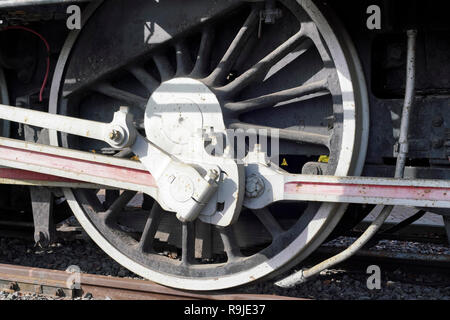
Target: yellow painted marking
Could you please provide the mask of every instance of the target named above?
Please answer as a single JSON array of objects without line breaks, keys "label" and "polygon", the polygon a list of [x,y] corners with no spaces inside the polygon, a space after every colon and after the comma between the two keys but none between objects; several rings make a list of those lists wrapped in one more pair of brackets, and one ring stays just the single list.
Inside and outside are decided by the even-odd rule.
[{"label": "yellow painted marking", "polygon": [[329,156],[323,155],[319,157],[318,162],[324,163],[328,163],[329,161]]}]

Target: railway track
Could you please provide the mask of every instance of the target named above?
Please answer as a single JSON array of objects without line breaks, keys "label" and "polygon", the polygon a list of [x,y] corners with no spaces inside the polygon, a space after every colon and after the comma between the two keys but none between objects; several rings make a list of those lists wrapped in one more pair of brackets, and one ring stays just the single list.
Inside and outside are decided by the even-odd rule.
[{"label": "railway track", "polygon": [[[328,279],[341,278],[342,283],[349,281],[342,278],[346,274],[352,279],[359,279],[360,283],[365,283],[367,277],[366,270],[369,265],[378,265],[384,273],[382,277],[384,281],[395,279],[399,283],[416,285],[423,288],[444,288],[450,285],[450,280],[447,275],[450,268],[450,255],[440,247],[430,243],[430,250],[419,249],[413,252],[399,250],[404,246],[412,247],[423,244],[398,242],[395,248],[388,247],[385,251],[378,248],[361,250],[352,257],[319,277],[297,287],[294,291],[286,290],[280,290],[274,287],[271,281],[262,283],[255,289],[240,288],[231,290],[215,292],[190,292],[177,290],[158,285],[150,281],[113,276],[86,274],[72,275],[64,271],[65,266],[59,270],[50,270],[54,265],[32,264],[33,268],[15,265],[14,260],[3,260],[5,264],[0,264],[0,290],[11,294],[16,291],[24,294],[32,293],[50,296],[56,296],[60,299],[73,299],[87,297],[95,299],[111,299],[116,300],[131,299],[164,300],[264,300],[272,299],[277,300],[292,299],[287,297],[321,299],[320,292],[313,286],[317,281],[324,283],[322,290],[328,291]],[[346,245],[337,245],[333,242],[322,246],[302,263],[302,267],[314,264],[330,257],[345,249]],[[364,296],[364,288],[357,288],[351,279],[349,285]],[[78,263],[75,257],[66,261],[67,265]],[[74,281],[80,284],[79,289],[72,287]],[[63,253],[51,250],[51,256]],[[426,280],[415,281],[422,274]],[[315,295],[307,293],[309,289],[305,288],[312,288]],[[36,262],[46,260],[43,255]],[[86,270],[83,266],[83,271],[92,272],[90,268]],[[50,269],[35,268],[39,266]],[[337,239],[337,244],[342,240]],[[381,247],[386,244],[380,243]],[[71,247],[68,241],[67,246]]]},{"label": "railway track", "polygon": [[[251,291],[233,290],[205,293],[181,291],[165,287],[146,280],[142,280],[120,277],[115,277],[80,273],[78,277],[62,270],[56,270],[19,266],[11,264],[0,264],[0,291],[12,292],[34,293],[60,297],[62,299],[70,299],[91,296],[95,299],[112,299],[181,300],[187,299],[196,300],[283,300],[294,294],[288,291],[266,290],[261,292],[259,290]],[[399,282],[410,283],[418,274],[429,275],[431,280],[422,283],[412,282],[413,284],[445,287],[450,284],[450,278],[445,276],[450,268],[450,256],[447,252],[435,253],[431,249],[428,254],[421,250],[414,252],[397,250],[405,244],[399,243],[398,248],[390,248],[385,250],[375,249],[363,249],[344,262],[335,267],[349,275],[358,274],[364,279],[366,270],[369,265],[378,265],[383,271],[389,274],[388,278],[398,278],[395,271],[399,269],[403,270]],[[322,246],[303,263],[302,267],[314,264],[336,254],[345,249],[345,246],[339,246],[327,244]],[[443,279],[436,283],[433,275],[438,275]],[[78,289],[73,287],[74,282],[80,285]],[[294,297],[307,297],[307,295],[294,295]],[[266,285],[271,286],[270,280]],[[271,295],[272,292],[279,295]],[[268,294],[259,294],[263,292]]]},{"label": "railway track", "polygon": [[69,299],[90,295],[95,299],[130,300],[304,300],[299,298],[286,297],[273,295],[220,293],[214,292],[204,293],[195,293],[177,290],[162,286],[147,280],[132,279],[80,273],[76,274],[63,271],[4,264],[0,264],[0,291],[31,293],[54,296]]}]

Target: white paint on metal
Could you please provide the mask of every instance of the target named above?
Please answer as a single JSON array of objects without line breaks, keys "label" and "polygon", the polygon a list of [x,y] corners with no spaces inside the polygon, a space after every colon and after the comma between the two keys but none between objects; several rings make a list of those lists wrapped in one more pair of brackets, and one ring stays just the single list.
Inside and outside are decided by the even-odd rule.
[{"label": "white paint on metal", "polygon": [[[157,188],[147,185],[141,185],[135,182],[117,180],[117,177],[96,176],[73,167],[65,166],[60,166],[43,161],[36,162],[36,159],[31,160],[26,157],[15,158],[12,149],[11,154],[0,153],[0,165],[2,166],[24,170],[38,172],[44,174],[91,183],[99,185],[103,185],[121,189],[132,190],[145,193],[153,197],[157,198]],[[79,151],[56,147],[43,145],[17,140],[0,137],[0,145],[27,151],[35,151],[43,154],[47,153],[52,155],[56,155],[67,158],[75,159],[79,156],[78,160],[89,161],[93,163],[100,163],[109,165],[113,164],[118,166],[123,165],[127,168],[128,164],[132,168],[136,168],[134,161],[98,155],[86,152]]]},{"label": "white paint on metal", "polygon": [[78,159],[93,162],[128,168],[139,170],[145,170],[145,167],[140,162],[132,160],[113,157],[103,155],[94,153],[65,148],[46,145],[25,141],[1,137],[0,138],[0,145],[8,147],[26,150],[42,153],[54,154],[62,157]]},{"label": "white paint on metal", "polygon": [[[207,172],[214,170],[221,173],[217,192],[203,208],[199,217],[201,221],[220,226],[228,226],[236,220],[240,211],[243,198],[244,176],[243,167],[227,156],[221,157],[212,156],[205,151],[204,132],[220,134],[227,134],[223,119],[221,107],[214,93],[200,81],[189,78],[176,78],[162,83],[153,93],[149,100],[145,114],[145,126],[147,139],[166,152],[186,163],[197,165]],[[187,182],[174,188],[173,183],[167,183],[173,174],[166,170],[162,179],[164,190],[160,190],[160,199],[164,201],[164,196],[185,198],[180,190],[189,191],[191,183]],[[141,162],[154,161],[153,166],[163,168],[164,164],[157,160],[151,153],[148,160],[140,157]],[[190,179],[196,188],[200,188],[198,179]],[[222,212],[217,210],[219,202],[224,204]],[[182,200],[179,204],[181,210],[187,206]]]}]

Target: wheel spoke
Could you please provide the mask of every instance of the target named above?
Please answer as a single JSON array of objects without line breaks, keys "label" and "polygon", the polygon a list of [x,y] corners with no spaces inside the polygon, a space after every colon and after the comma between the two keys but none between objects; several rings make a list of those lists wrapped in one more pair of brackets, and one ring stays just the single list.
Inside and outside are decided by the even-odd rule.
[{"label": "wheel spoke", "polygon": [[257,25],[259,16],[259,10],[253,9],[246,20],[234,39],[224,55],[216,68],[206,80],[206,82],[212,85],[217,85],[224,81],[230,72],[233,65],[241,52],[243,48],[246,44],[250,36],[254,31]]},{"label": "wheel spoke", "polygon": [[98,85],[93,88],[95,91],[127,104],[128,106],[133,107],[137,107],[141,109],[145,110],[147,102],[146,99],[126,91],[116,88],[109,84],[103,83]]},{"label": "wheel spoke", "polygon": [[249,85],[250,83],[263,80],[266,75],[271,68],[285,56],[290,52],[300,45],[300,43],[307,39],[304,32],[301,30],[298,32],[256,64],[233,81],[225,86],[217,89],[218,91],[223,93],[227,98],[235,95]]},{"label": "wheel spoke", "polygon": [[239,122],[235,122],[230,124],[230,128],[235,129],[241,129],[246,130],[253,129],[257,131],[260,135],[262,130],[266,130],[268,136],[273,137],[278,137],[278,138],[290,141],[301,142],[324,146],[329,147],[330,136],[326,135],[301,131],[290,129],[278,129],[273,127],[263,126]]},{"label": "wheel spoke", "polygon": [[152,76],[143,68],[138,66],[134,66],[129,69],[129,70],[133,75],[147,90],[149,94],[153,92],[159,85],[159,82]]},{"label": "wheel spoke", "polygon": [[193,65],[188,46],[184,42],[180,42],[175,45],[176,51],[177,70],[176,75],[178,77],[187,75],[192,71]]},{"label": "wheel spoke", "polygon": [[138,249],[142,252],[147,252],[152,251],[153,242],[161,220],[161,216],[164,211],[159,204],[155,202],[150,212],[145,225],[140,241],[138,245]]},{"label": "wheel spoke", "polygon": [[330,56],[325,44],[322,39],[323,39],[320,35],[320,33],[315,24],[311,22],[303,23],[303,24],[302,28],[307,35],[308,37],[314,45],[320,55],[323,62],[326,67],[331,67],[333,64],[332,59]]},{"label": "wheel spoke", "polygon": [[161,82],[163,82],[172,78],[175,73],[172,66],[166,56],[158,54],[153,57],[153,58],[159,72],[161,80]]},{"label": "wheel spoke", "polygon": [[183,223],[182,226],[182,264],[186,265],[190,265],[194,262],[195,254],[195,225],[192,221],[187,223]]},{"label": "wheel spoke", "polygon": [[228,260],[229,261],[233,261],[238,259],[242,257],[243,256],[240,250],[233,227],[231,226],[229,227],[224,227],[226,228],[220,227],[218,228],[223,244],[225,253],[227,254]]},{"label": "wheel spoke", "polygon": [[[131,106],[136,118],[133,124],[142,133],[144,128],[143,113],[149,96],[164,82],[180,76],[192,78],[204,83],[217,99],[224,114],[224,126],[239,130],[222,138],[239,160],[248,150],[260,151],[276,163],[277,154],[293,155],[316,164],[319,155],[329,155],[331,161],[325,166],[300,167],[313,173],[319,169],[332,175],[337,169],[360,167],[365,157],[355,157],[367,143],[367,138],[359,129],[367,124],[369,115],[365,106],[354,99],[367,96],[363,72],[356,53],[349,49],[352,40],[340,36],[341,27],[314,1],[233,1],[211,2],[179,16],[187,1],[168,5],[163,1],[158,1],[157,9],[163,11],[163,15],[151,11],[152,2],[140,1],[140,12],[149,12],[147,33],[151,35],[154,45],[128,48],[126,41],[119,42],[113,34],[98,38],[109,50],[95,50],[99,43],[81,35],[66,42],[54,76],[50,112],[108,121],[108,114],[101,115],[98,103]],[[128,190],[112,190],[107,192],[108,207],[103,207],[103,198],[95,189],[73,188],[73,194],[65,192],[84,227],[96,231],[99,246],[109,252],[126,267],[142,276],[175,288],[195,291],[203,283],[201,290],[219,290],[246,284],[273,276],[288,268],[293,261],[313,251],[328,234],[336,206],[324,206],[319,203],[277,204],[279,210],[290,210],[295,206],[298,211],[296,215],[281,218],[270,206],[264,209],[243,212],[234,225],[225,227],[204,223],[199,219],[192,223],[182,224],[173,213],[167,213],[150,197],[143,195],[142,204],[136,204],[142,197]],[[94,7],[83,32],[93,34],[113,8],[104,5]],[[89,140],[63,137],[64,143],[68,148],[88,150],[101,148]],[[115,34],[127,34],[127,29],[141,30],[142,25],[118,24],[109,26],[116,29]],[[129,159],[134,155],[131,149],[115,150],[109,148],[101,151]],[[134,21],[135,12],[124,10],[124,21]],[[188,98],[194,86],[186,86],[181,95]],[[179,109],[180,113],[190,113],[189,102],[177,101],[188,106]],[[286,251],[286,244],[295,242],[300,244]],[[194,111],[208,117],[212,110]],[[176,94],[176,88],[168,88],[165,93]],[[356,147],[350,137],[362,142]],[[293,115],[291,108],[303,114]],[[255,15],[254,7],[262,10]]]},{"label": "wheel spoke", "polygon": [[113,222],[117,220],[118,216],[123,209],[136,194],[138,192],[132,191],[124,191],[103,214],[103,218],[106,224]]},{"label": "wheel spoke", "polygon": [[306,39],[305,41],[301,43],[298,47],[288,54],[272,67],[270,69],[266,75],[263,81],[266,81],[276,74],[284,68],[304,54],[308,52],[308,50],[312,48],[314,46],[314,42],[310,39]]},{"label": "wheel spoke", "polygon": [[196,242],[196,257],[204,259],[211,259],[213,251],[213,243],[212,226],[208,223],[204,223],[197,219],[196,228],[196,233],[197,237]]},{"label": "wheel spoke", "polygon": [[264,209],[253,210],[253,212],[261,222],[264,226],[270,233],[273,239],[277,237],[284,232],[283,228],[280,225],[275,219],[271,213],[268,208],[262,208]]},{"label": "wheel spoke", "polygon": [[103,204],[105,210],[111,206],[114,202],[120,195],[120,190],[114,190],[109,189],[105,190],[105,200]]},{"label": "wheel spoke", "polygon": [[308,95],[326,90],[327,88],[327,79],[307,84],[294,88],[285,90],[251,99],[239,102],[227,103],[223,107],[234,113],[237,114],[253,111],[260,109],[274,106],[279,103],[302,97]]},{"label": "wheel spoke", "polygon": [[208,26],[203,30],[199,50],[195,65],[191,74],[191,77],[196,78],[200,78],[204,76],[208,73],[208,69],[210,64],[210,60],[211,52],[213,44],[214,37],[214,33],[213,29]]}]

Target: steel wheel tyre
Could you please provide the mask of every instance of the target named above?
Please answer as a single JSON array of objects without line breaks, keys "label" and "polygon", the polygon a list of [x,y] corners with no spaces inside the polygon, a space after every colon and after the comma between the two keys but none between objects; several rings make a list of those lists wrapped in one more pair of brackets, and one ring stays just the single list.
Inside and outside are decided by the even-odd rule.
[{"label": "steel wheel tyre", "polygon": [[[279,1],[276,5],[282,8],[283,18],[272,26],[258,24],[261,3],[246,3],[230,0],[223,3],[218,13],[200,24],[200,17],[192,17],[193,24],[175,34],[155,24],[152,31],[164,40],[132,58],[138,49],[129,54],[130,61],[119,67],[115,66],[113,51],[122,52],[114,47],[114,41],[103,43],[106,51],[92,46],[92,38],[86,34],[93,28],[106,27],[99,22],[126,3],[116,0],[114,9],[111,2],[91,4],[83,15],[86,23],[80,34],[72,33],[66,41],[53,80],[49,112],[68,114],[92,119],[109,121],[105,107],[113,109],[124,103],[135,107],[137,119],[142,118],[140,107],[159,83],[179,76],[196,78],[208,85],[217,96],[223,109],[226,124],[234,129],[250,124],[276,127],[270,123],[273,106],[255,107],[236,113],[239,102],[282,91],[290,98],[288,103],[276,99],[277,110],[279,104],[294,112],[303,106],[307,110],[328,101],[331,126],[317,123],[325,117],[322,108],[313,108],[319,112],[305,128],[318,127],[321,136],[329,134],[327,146],[304,138],[302,126],[278,125],[283,130],[281,153],[308,152],[315,157],[326,150],[330,159],[325,173],[337,175],[357,175],[361,173],[367,145],[368,119],[367,100],[364,79],[356,54],[347,36],[338,23],[328,19],[311,0],[293,0]],[[217,290],[246,284],[281,272],[302,260],[319,246],[331,232],[345,212],[347,205],[327,204],[299,204],[300,212],[296,212],[294,222],[268,210],[264,210],[258,215],[243,211],[236,226],[209,232],[211,239],[221,241],[219,255],[211,248],[217,258],[193,261],[193,225],[171,226],[171,233],[180,232],[181,262],[162,255],[163,249],[142,250],[143,236],[120,228],[117,221],[110,225],[100,218],[108,208],[104,208],[94,193],[83,190],[64,189],[65,196],[78,220],[92,238],[108,255],[133,272],[156,282],[172,287],[191,290]],[[52,132],[50,143],[72,148],[104,150],[84,139],[78,140]],[[242,233],[256,222],[271,241],[256,241],[251,249],[242,247]],[[212,30],[219,31],[225,20],[228,26],[235,24],[230,40],[213,44]],[[158,212],[158,206],[154,206],[144,230],[152,229],[151,220],[158,221],[173,214]],[[150,13],[149,7],[155,5],[136,0],[136,7],[126,4],[135,15],[142,11]],[[303,85],[317,85],[321,76],[327,77],[326,85],[302,94]],[[95,66],[109,64],[110,71],[97,77]],[[133,195],[125,192],[115,198],[125,206]],[[298,29],[310,30],[304,39],[296,39]],[[192,10],[202,8],[202,1],[192,1]],[[292,113],[285,114],[278,117],[286,122],[292,117]],[[84,60],[89,66],[76,72]],[[142,84],[139,90],[131,85],[133,81]],[[152,247],[157,229],[152,231]],[[250,38],[254,32],[259,33],[258,37]],[[174,5],[185,5],[181,2],[174,1]],[[99,107],[98,111],[91,108],[94,104]],[[126,81],[131,73],[134,80]],[[290,89],[297,89],[297,97]],[[239,61],[240,54],[247,56]],[[315,63],[321,67],[314,70]]]}]

